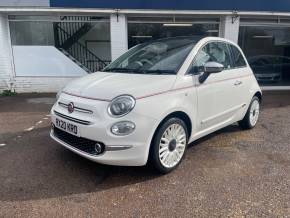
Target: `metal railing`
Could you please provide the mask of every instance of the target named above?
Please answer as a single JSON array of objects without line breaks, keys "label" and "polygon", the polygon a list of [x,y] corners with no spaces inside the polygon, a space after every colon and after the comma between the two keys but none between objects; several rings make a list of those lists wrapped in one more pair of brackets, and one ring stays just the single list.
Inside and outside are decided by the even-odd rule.
[{"label": "metal railing", "polygon": [[101,59],[95,54],[85,46],[78,40],[91,29],[94,25],[87,22],[89,18],[83,17],[63,17],[63,20],[77,19],[77,22],[62,22],[54,24],[55,38],[55,46],[62,52],[70,58],[75,62],[80,65],[81,64],[84,69],[90,73],[95,72],[101,70],[111,62],[109,61],[105,61]]}]

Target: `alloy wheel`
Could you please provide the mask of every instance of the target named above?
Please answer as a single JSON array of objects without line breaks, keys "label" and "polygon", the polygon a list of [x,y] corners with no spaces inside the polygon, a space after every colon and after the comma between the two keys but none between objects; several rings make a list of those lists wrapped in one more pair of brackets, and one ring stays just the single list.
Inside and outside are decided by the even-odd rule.
[{"label": "alloy wheel", "polygon": [[167,168],[171,168],[175,166],[179,163],[182,158],[186,148],[187,139],[186,138],[186,132],[182,125],[176,123],[171,125],[166,129],[162,135],[159,145],[159,159],[162,165]]},{"label": "alloy wheel", "polygon": [[260,105],[258,100],[254,100],[252,103],[250,110],[250,122],[252,126],[255,126],[258,120],[259,115],[260,111]]}]

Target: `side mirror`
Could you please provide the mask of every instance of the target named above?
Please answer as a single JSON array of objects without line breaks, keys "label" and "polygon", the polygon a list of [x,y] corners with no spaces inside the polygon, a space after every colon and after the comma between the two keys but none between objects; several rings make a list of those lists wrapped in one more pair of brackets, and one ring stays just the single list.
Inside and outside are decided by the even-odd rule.
[{"label": "side mirror", "polygon": [[222,64],[215,62],[207,62],[206,64],[205,62],[204,69],[204,73],[205,73],[209,74],[222,72],[224,70],[224,66]]},{"label": "side mirror", "polygon": [[189,72],[189,74],[194,75],[199,75],[200,73],[204,73],[209,75],[209,74],[222,72],[224,70],[224,66],[222,64],[215,62],[208,62],[203,66],[192,66],[192,67]]},{"label": "side mirror", "polygon": [[222,64],[215,62],[207,62],[203,67],[203,71],[204,73],[199,76],[199,82],[202,83],[208,78],[210,74],[222,72],[224,70],[224,66]]}]

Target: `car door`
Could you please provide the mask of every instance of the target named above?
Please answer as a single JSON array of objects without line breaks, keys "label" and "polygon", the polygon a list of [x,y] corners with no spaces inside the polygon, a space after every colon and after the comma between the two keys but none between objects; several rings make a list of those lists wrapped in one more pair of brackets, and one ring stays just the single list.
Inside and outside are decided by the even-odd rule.
[{"label": "car door", "polygon": [[[233,67],[232,70],[234,81],[233,79],[234,84],[233,91],[236,97],[235,99],[237,102],[238,106],[241,106],[242,108],[240,111],[242,116],[243,107],[247,107],[249,102],[249,98],[248,94],[252,84],[252,75],[250,70],[240,49],[236,46],[232,44],[227,45],[230,47]],[[239,114],[237,112],[237,119],[239,118]]]},{"label": "car door", "polygon": [[[196,55],[194,63],[194,67],[197,69],[203,69],[203,66],[208,62],[216,62],[221,64],[224,66],[224,70],[218,73],[210,74],[206,80],[197,84],[198,105],[197,106],[197,119],[200,133],[208,133],[208,131],[215,130],[230,123],[240,106],[240,102],[237,98],[238,91],[234,89],[236,80],[235,69],[233,69],[231,57],[231,52],[229,46],[225,43],[221,41],[212,41],[203,46]],[[197,76],[201,76],[204,72],[200,72]]]}]

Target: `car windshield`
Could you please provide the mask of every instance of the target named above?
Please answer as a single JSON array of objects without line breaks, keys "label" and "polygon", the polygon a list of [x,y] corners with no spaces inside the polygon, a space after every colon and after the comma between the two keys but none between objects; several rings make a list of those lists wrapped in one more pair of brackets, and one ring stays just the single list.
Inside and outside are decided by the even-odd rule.
[{"label": "car windshield", "polygon": [[109,72],[127,73],[138,74],[170,74],[175,75],[196,43],[197,43],[199,39],[194,37],[178,37],[176,38],[169,38],[150,42],[141,44],[134,47],[120,57],[109,65],[102,71]]}]

